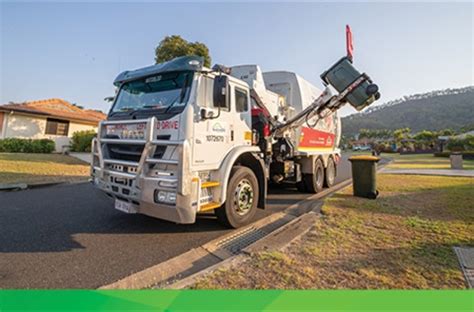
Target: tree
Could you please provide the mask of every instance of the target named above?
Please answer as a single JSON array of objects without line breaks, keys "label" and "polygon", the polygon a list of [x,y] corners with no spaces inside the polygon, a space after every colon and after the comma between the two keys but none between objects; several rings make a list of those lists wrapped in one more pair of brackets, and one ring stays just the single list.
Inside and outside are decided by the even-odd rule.
[{"label": "tree", "polygon": [[370,132],[370,130],[366,129],[360,129],[359,134],[359,139],[365,138],[369,138]]},{"label": "tree", "polygon": [[200,56],[204,58],[204,66],[209,67],[211,66],[211,58],[209,54],[209,50],[207,46],[200,42],[189,42],[178,35],[174,35],[170,36],[166,36],[155,49],[155,62],[160,63],[168,61],[181,56],[188,56],[195,55]]},{"label": "tree", "polygon": [[437,132],[438,137],[439,136],[452,136],[456,134],[452,129],[444,129]]},{"label": "tree", "polygon": [[417,133],[412,138],[423,143],[431,143],[436,140],[437,136],[438,135],[434,132],[426,130],[424,130]]},{"label": "tree", "polygon": [[393,132],[394,139],[395,139],[398,144],[401,140],[409,138],[409,133],[410,135],[411,129],[409,128],[400,128],[402,129],[398,129]]},{"label": "tree", "polygon": [[461,133],[470,132],[468,131],[473,131],[474,129],[474,123],[473,123],[466,125],[462,127],[461,128]]}]

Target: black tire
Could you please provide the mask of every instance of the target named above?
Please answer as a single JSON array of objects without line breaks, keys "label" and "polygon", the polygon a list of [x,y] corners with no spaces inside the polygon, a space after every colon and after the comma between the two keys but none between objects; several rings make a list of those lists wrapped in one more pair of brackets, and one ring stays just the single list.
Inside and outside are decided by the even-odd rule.
[{"label": "black tire", "polygon": [[314,168],[314,173],[312,174],[305,174],[304,177],[304,182],[308,192],[312,193],[316,193],[320,192],[323,188],[324,182],[324,167],[322,162],[319,158],[315,161]]},{"label": "black tire", "polygon": [[[252,221],[257,209],[259,194],[258,181],[253,171],[247,167],[239,166],[234,166],[231,171],[226,197],[226,202],[219,208],[214,210],[218,220],[218,221],[227,227],[232,228],[238,228],[247,225]],[[239,198],[244,202],[238,205]]]},{"label": "black tire", "polygon": [[327,166],[325,170],[325,176],[324,183],[324,187],[330,188],[331,187],[334,185],[337,174],[337,168],[335,163],[332,157],[329,157]]},{"label": "black tire", "polygon": [[304,181],[304,176],[303,176],[301,181],[296,183],[296,187],[298,191],[303,193],[307,193],[308,191],[306,187],[306,185]]}]

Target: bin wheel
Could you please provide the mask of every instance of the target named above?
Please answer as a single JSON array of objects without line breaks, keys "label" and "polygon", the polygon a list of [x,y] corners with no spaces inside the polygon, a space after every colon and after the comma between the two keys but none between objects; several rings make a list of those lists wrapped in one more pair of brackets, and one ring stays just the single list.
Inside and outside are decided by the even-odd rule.
[{"label": "bin wheel", "polygon": [[368,196],[369,199],[376,199],[379,194],[379,191],[377,190],[376,189],[375,193],[370,193]]},{"label": "bin wheel", "polygon": [[325,172],[324,186],[328,188],[332,187],[334,185],[337,174],[337,168],[335,163],[332,157],[331,156],[328,160],[328,162]]},{"label": "bin wheel", "polygon": [[304,182],[308,192],[312,193],[316,193],[320,192],[323,188],[324,182],[324,167],[322,162],[319,158],[315,161],[314,168],[314,173],[312,174],[305,174],[304,177]]},{"label": "bin wheel", "polygon": [[238,228],[248,224],[252,221],[256,212],[259,195],[258,181],[252,170],[247,167],[241,166],[234,166],[231,171],[227,191],[225,203],[219,208],[214,210],[218,220],[218,221],[227,227],[232,228]]}]

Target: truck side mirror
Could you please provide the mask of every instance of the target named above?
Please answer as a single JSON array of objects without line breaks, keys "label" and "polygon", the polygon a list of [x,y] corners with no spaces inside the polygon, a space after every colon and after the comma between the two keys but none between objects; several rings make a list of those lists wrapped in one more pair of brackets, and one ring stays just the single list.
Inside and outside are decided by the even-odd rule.
[{"label": "truck side mirror", "polygon": [[213,93],[213,101],[214,107],[223,108],[224,108],[228,107],[227,102],[227,97],[229,82],[228,77],[225,75],[219,75],[214,78]]},{"label": "truck side mirror", "polygon": [[216,116],[215,112],[211,109],[207,108],[201,108],[200,111],[200,116],[202,120],[210,119],[214,119],[219,117],[220,113],[220,111],[218,108],[218,112]]}]

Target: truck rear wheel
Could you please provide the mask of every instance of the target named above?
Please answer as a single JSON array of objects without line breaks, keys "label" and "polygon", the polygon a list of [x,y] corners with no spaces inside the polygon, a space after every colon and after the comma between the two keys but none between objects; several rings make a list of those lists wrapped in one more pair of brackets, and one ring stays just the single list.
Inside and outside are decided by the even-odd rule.
[{"label": "truck rear wheel", "polygon": [[252,170],[247,167],[239,166],[234,166],[231,172],[226,195],[226,202],[219,208],[214,211],[219,221],[224,225],[231,228],[237,228],[249,224],[253,219],[256,212],[259,195],[258,181]]},{"label": "truck rear wheel", "polygon": [[296,187],[298,191],[304,193],[308,192],[308,191],[305,184],[304,179],[304,177],[302,177],[302,180],[296,183]]},{"label": "truck rear wheel", "polygon": [[324,167],[322,162],[319,158],[315,161],[314,168],[314,173],[312,174],[305,174],[303,177],[306,188],[308,192],[312,193],[316,193],[320,192],[323,188],[324,180]]},{"label": "truck rear wheel", "polygon": [[332,157],[329,157],[327,166],[325,170],[325,173],[324,186],[330,188],[328,187],[332,187],[334,185],[337,173],[337,170],[336,165]]}]

